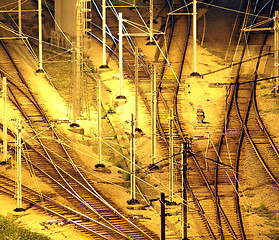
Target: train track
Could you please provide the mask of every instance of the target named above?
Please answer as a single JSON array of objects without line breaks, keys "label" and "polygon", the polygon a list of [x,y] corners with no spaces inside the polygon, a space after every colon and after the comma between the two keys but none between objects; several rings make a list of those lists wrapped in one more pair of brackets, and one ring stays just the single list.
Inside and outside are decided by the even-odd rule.
[{"label": "train track", "polygon": [[[212,157],[220,164],[209,163],[209,171],[204,173],[212,189],[211,195],[213,196],[212,201],[216,204],[214,214],[216,218],[216,222],[210,223],[214,234],[214,239],[253,239],[245,222],[240,205],[240,195],[242,195],[240,188],[242,177],[246,174],[243,171],[244,158],[246,149],[250,149],[248,153],[252,154],[251,149],[254,151],[253,156],[257,157],[265,170],[266,174],[273,183],[278,186],[276,172],[270,169],[279,169],[276,163],[278,158],[277,154],[277,150],[268,134],[258,113],[256,101],[255,89],[257,78],[257,74],[260,58],[254,67],[255,74],[254,79],[249,78],[240,72],[241,64],[239,66],[236,79],[231,88],[227,109],[227,115],[226,120],[220,140],[219,146],[212,150]],[[209,215],[213,208],[207,209],[207,202],[209,200],[200,194],[198,198],[203,200],[198,202],[204,207],[205,213]],[[259,11],[260,7],[255,4],[253,13],[256,15],[260,14],[263,15],[263,9]],[[273,4],[271,3],[269,8],[264,10],[272,17],[273,11]],[[266,32],[258,56],[262,54],[264,44],[268,35]],[[189,180],[190,186],[197,177],[195,173]],[[206,169],[204,162],[201,158],[202,169]],[[231,167],[231,169],[220,165],[221,163]],[[252,24],[256,22],[257,17],[252,19]],[[194,188],[202,188],[197,185],[193,185]],[[214,218],[209,217],[209,222]],[[249,43],[249,37],[245,41]],[[203,189],[200,193],[206,193]],[[195,160],[191,160],[190,164]]]},{"label": "train track", "polygon": [[[227,120],[224,124],[224,128],[221,136],[219,146],[210,150],[208,155],[211,159],[206,167],[204,159],[196,154],[199,150],[194,146],[188,158],[188,164],[191,170],[187,183],[188,192],[197,209],[196,214],[200,223],[200,237],[204,239],[252,239],[241,212],[242,210],[239,205],[239,200],[241,193],[239,189],[239,183],[242,179],[239,175],[243,175],[243,148],[256,158],[262,175],[266,176],[268,182],[278,187],[278,152],[276,147],[264,126],[257,109],[255,86],[258,77],[256,73],[254,79],[245,77],[239,72],[236,79],[231,87],[230,95],[228,99]],[[165,71],[165,67],[155,63],[161,74],[160,81],[157,85],[159,90],[158,97],[158,109],[157,126],[162,144],[165,144],[164,150],[168,150],[169,139],[168,132],[168,123],[169,109],[173,107],[175,118],[180,120],[175,122],[175,146],[180,146],[189,135],[184,126],[183,120],[178,116],[181,111],[179,103],[179,90],[183,89],[183,60],[181,65],[175,64],[178,56],[172,56],[171,38],[169,36],[168,59],[174,69]],[[51,162],[49,158],[55,159],[56,144],[59,138],[48,140],[34,138],[39,131],[47,132],[47,136],[52,138],[55,134],[53,129],[48,132],[46,129],[51,129],[46,119],[38,117],[39,114],[29,114],[16,98],[12,100],[21,110],[32,130],[27,133],[35,139],[27,151],[29,155],[36,154],[36,158],[42,158],[41,163],[33,167],[42,178],[46,173],[45,162]],[[66,172],[61,171],[62,167],[59,162],[54,162],[51,172],[57,172],[50,179],[57,179],[60,174],[59,188],[63,195],[66,187],[78,184],[71,179],[68,185],[63,179],[70,175],[75,175],[78,170],[83,174],[79,167],[73,168],[71,153],[67,152],[62,147],[58,152],[66,167]],[[151,63],[146,63],[141,57],[140,74],[141,95],[149,114],[150,112],[150,83],[151,73],[150,69]],[[127,48],[124,53],[126,72],[127,76],[134,78],[134,47],[131,51]],[[109,42],[111,50],[117,49],[117,38],[112,36],[114,41]],[[263,6],[255,5],[253,15],[263,14],[261,9]],[[71,189],[70,192],[77,197],[84,193]],[[187,40],[182,45],[185,50],[181,57],[183,59],[187,48]],[[81,177],[78,181],[81,186],[87,186]],[[114,24],[112,34],[117,35],[117,28]],[[16,95],[21,94],[19,90],[11,89]],[[35,105],[31,111],[41,111]],[[36,149],[41,143],[46,149]],[[117,60],[117,51],[111,51]],[[84,212],[88,211],[89,206],[84,206]],[[100,222],[105,225],[106,219],[101,219]],[[95,22],[95,29],[101,29]],[[177,77],[173,77],[173,71],[177,73]],[[178,185],[181,180],[178,173]],[[176,31],[175,27],[168,32]],[[130,45],[130,43],[124,41],[125,45]],[[32,145],[37,147],[31,151]],[[99,233],[107,237],[106,233]],[[161,166],[168,166],[168,163]],[[181,160],[177,158],[177,163]]]},{"label": "train track", "polygon": [[[22,157],[26,160],[25,163],[33,170],[31,174],[38,176],[48,183],[55,191],[55,196],[64,197],[69,204],[69,208],[84,215],[83,217],[73,217],[79,221],[73,220],[69,221],[76,224],[93,237],[97,239],[159,239],[156,235],[130,218],[125,216],[115,207],[110,199],[106,199],[100,195],[100,192],[88,178],[81,168],[83,164],[75,152],[66,144],[71,144],[65,139],[61,139],[50,121],[50,118],[44,111],[37,102],[24,78],[21,74],[21,65],[15,63],[17,57],[15,52],[9,51],[14,43],[5,44],[1,41],[1,60],[6,63],[1,65],[1,71],[7,77],[10,100],[20,112],[24,120],[25,129],[24,136],[25,142]],[[55,206],[58,217],[70,219],[71,214],[65,216],[65,206],[61,206],[60,210]],[[27,197],[26,201],[32,202],[32,199]],[[42,202],[37,205],[44,206]],[[49,210],[53,213],[55,211]]]},{"label": "train track", "polygon": [[[169,146],[169,110],[174,109],[175,125],[175,129],[174,130],[176,151],[179,151],[182,142],[184,143],[188,135],[184,127],[183,120],[179,119],[180,105],[178,104],[180,91],[179,90],[183,89],[181,82],[183,75],[183,69],[185,56],[188,44],[190,27],[184,29],[183,33],[179,27],[175,28],[174,23],[181,21],[181,25],[185,26],[187,23],[187,19],[176,18],[175,20],[172,16],[167,32],[169,33],[167,49],[165,51],[165,55],[169,58],[163,60],[163,65],[156,63],[160,77],[157,86],[158,91],[157,94],[158,111],[157,116],[157,128],[160,135],[160,139],[166,153],[168,154]],[[218,239],[216,235],[219,230],[218,222],[216,218],[216,211],[211,210],[215,208],[220,209],[221,207],[216,199],[214,191],[203,170],[196,158],[193,156],[189,162],[190,166],[195,166],[196,172],[192,174],[193,178],[190,184],[186,185],[197,208],[197,211],[201,225],[205,227],[199,231],[204,238]],[[140,81],[140,86],[143,93],[142,96],[145,101],[146,106],[150,113],[151,108],[150,104],[151,100],[150,91],[151,88],[150,83],[150,72],[142,71]],[[177,47],[178,38],[179,39],[180,49],[183,49],[180,64],[176,62],[180,56],[176,56],[176,50],[172,56],[172,43],[174,48]],[[128,72],[133,79],[133,72],[134,58],[128,57],[127,64]],[[175,161],[177,165],[177,185],[181,184],[180,170],[179,168],[180,158],[178,157]],[[205,204],[201,205],[199,199],[206,193],[208,200]],[[227,219],[223,209],[221,209],[227,225],[231,225]],[[168,167],[168,162],[161,164],[161,167]],[[232,234],[235,235],[234,230],[230,227]],[[190,26],[190,22],[188,18],[188,26]],[[201,188],[201,182],[203,183]],[[184,41],[180,39],[185,39]]]},{"label": "train track", "polygon": [[[267,149],[273,149],[269,159],[264,160],[262,156],[267,155],[266,145],[273,142],[266,131],[260,134],[259,128],[253,128],[257,126],[265,130],[265,128],[258,114],[255,99],[255,85],[250,83],[244,84],[248,79],[243,79],[240,73],[232,85],[229,98],[228,97],[227,121],[221,136],[219,145],[216,149],[212,149],[210,154],[211,158],[206,167],[205,160],[196,154],[199,150],[194,145],[187,162],[191,169],[187,185],[188,191],[197,209],[197,215],[200,222],[200,237],[204,239],[253,239],[242,215],[239,200],[239,182],[242,179],[238,176],[245,174],[242,172],[243,163],[239,161],[244,147],[243,143],[250,144],[263,168],[263,170],[276,186],[278,177],[276,171],[270,171],[270,169],[278,169],[276,158],[277,152],[276,148],[273,143]],[[174,64],[177,60],[178,56],[172,57],[171,45],[172,41],[172,33],[177,29],[171,24],[167,54],[169,62],[175,68],[167,73],[164,65],[158,68],[161,72],[160,82],[156,84],[159,90],[157,101],[158,105],[157,128],[160,133],[160,137],[167,151],[169,146],[168,125],[169,108],[173,108],[177,120],[181,110],[178,108],[177,101],[179,94],[180,83],[184,60],[179,67]],[[150,72],[146,67],[141,75],[142,83],[142,96],[145,101],[145,104],[150,113],[150,83],[145,83],[151,80]],[[179,119],[182,121],[177,121],[175,129],[177,138],[174,145],[178,146],[185,141],[188,135],[183,125],[183,120]],[[272,1],[267,4],[261,2],[262,7],[258,1],[253,7],[254,10],[253,15],[264,15],[263,12],[269,5],[272,5]],[[131,53],[127,60],[127,74],[133,78],[133,71],[134,57]],[[187,36],[184,44],[185,54],[187,47]],[[173,76],[173,72],[177,73],[178,79]],[[251,12],[249,8],[247,8],[248,17]],[[252,109],[252,104],[255,114],[250,113]],[[239,69],[242,65],[242,60],[240,60]],[[161,166],[169,166],[167,163]],[[184,59],[183,54],[180,58]],[[178,157],[177,162],[181,161]],[[245,149],[249,148],[245,145]]]}]

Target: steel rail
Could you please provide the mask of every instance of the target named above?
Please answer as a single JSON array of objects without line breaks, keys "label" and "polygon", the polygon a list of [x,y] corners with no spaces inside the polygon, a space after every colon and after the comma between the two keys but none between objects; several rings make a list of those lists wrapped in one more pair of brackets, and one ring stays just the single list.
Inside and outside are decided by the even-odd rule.
[{"label": "steel rail", "polygon": [[23,77],[17,66],[11,56],[11,55],[5,45],[3,41],[3,40],[0,39],[0,42],[4,49],[7,54],[8,57],[12,63],[15,69],[17,74],[22,82],[26,87],[29,93],[32,97],[34,101],[32,101],[32,103],[37,109],[41,114],[45,122],[47,122],[47,118],[44,112],[38,104],[33,96],[29,87],[27,83]]},{"label": "steel rail", "polygon": [[[185,142],[185,139],[182,128],[179,118],[179,114],[177,108],[178,94],[181,80],[184,64],[185,59],[186,55],[186,52],[190,35],[191,25],[191,18],[189,14],[188,16],[188,30],[185,42],[183,53],[181,61],[182,64],[180,66],[178,78],[179,84],[178,82],[177,87],[174,94],[174,115],[177,117],[174,119],[174,123],[181,137],[183,142]],[[189,13],[189,10],[185,0],[184,1],[186,9],[186,12]]]},{"label": "steel rail", "polygon": [[[96,210],[89,204],[78,194],[70,187],[73,191],[71,191],[60,183],[60,182],[56,180],[56,178],[52,176],[48,173],[43,170],[38,166],[34,163],[32,162],[28,159],[26,159],[29,163],[39,171],[49,178],[51,180],[58,185],[64,190],[74,197],[75,198],[81,203],[94,213],[100,218],[102,219],[107,223],[115,229],[113,230],[118,232],[118,234],[123,235],[120,230],[106,219]],[[75,182],[80,186],[91,194],[100,201],[102,201],[103,200],[99,199],[98,195],[92,192],[78,180],[75,178],[70,174],[60,167],[55,164],[57,168],[61,171],[67,176]],[[34,149],[33,150],[43,157],[46,157]],[[44,159],[48,160],[47,158]],[[126,236],[127,238],[129,237],[127,236]]]},{"label": "steel rail", "polygon": [[[191,23],[191,19],[189,15],[188,20],[188,27],[187,34],[185,38],[185,42],[182,57],[181,64],[179,70],[177,87],[175,89],[173,98],[174,108],[174,112],[176,117],[174,123],[177,130],[178,134],[182,141],[182,142],[186,142],[185,141],[184,133],[181,126],[178,112],[177,107],[177,100],[182,74],[184,63],[184,58],[185,60],[190,33]],[[216,238],[210,224],[206,218],[204,214],[204,211],[198,200],[195,196],[189,184],[190,183],[187,183],[187,187],[194,201],[196,206],[199,210],[198,212],[206,226],[207,230],[209,233],[212,239],[216,239]],[[168,110],[169,108],[162,94],[161,89],[162,82],[167,61],[165,60],[163,65],[163,69],[161,73],[160,81],[158,87],[159,91],[158,96],[160,96],[165,105]],[[213,192],[209,184],[207,179],[198,163],[196,159],[193,155],[191,155],[195,162],[203,179],[212,195],[214,193]],[[172,19],[171,28],[166,55],[167,57],[170,47],[173,33],[174,25],[174,19]],[[163,128],[160,122],[160,117],[158,113],[157,116],[157,120],[160,124],[161,131],[164,132]],[[185,12],[189,12],[186,1],[184,1],[185,7]],[[224,212],[222,209],[220,205],[218,205],[222,212],[225,218],[225,216]],[[168,146],[168,142],[166,140],[167,144]],[[214,198],[213,196],[213,200],[215,200]],[[158,103],[157,106],[158,108]]]},{"label": "steel rail", "polygon": [[[206,224],[209,230],[209,232],[212,236],[213,230],[212,232],[210,225],[209,227],[208,221],[204,221]],[[184,49],[182,59],[184,59],[186,50],[187,48],[187,44],[186,44]],[[183,66],[181,66],[180,69],[180,80],[181,78],[181,77]],[[178,90],[177,89],[174,95],[174,98],[178,96],[177,95]],[[183,136],[183,134],[181,130],[180,132],[180,136]],[[157,128],[160,129],[160,127],[158,127],[158,119],[157,121]],[[179,129],[179,124],[178,124],[175,126]],[[201,213],[203,212],[202,207],[200,211]],[[160,91],[160,84],[158,88]],[[204,215],[200,215],[202,216],[203,219],[204,217]],[[224,211],[220,211],[223,213],[224,215]],[[99,40],[100,42],[102,41],[100,40]],[[118,55],[116,54],[115,54],[116,56]],[[166,138],[167,137],[163,138],[166,139]],[[183,137],[182,137],[183,139],[185,138]],[[220,206],[221,205],[217,206],[220,207]],[[169,43],[168,45],[170,46]],[[179,90],[179,85],[178,88]],[[165,105],[167,105],[166,103]],[[177,131],[179,132],[179,130]],[[169,50],[169,47],[168,48]],[[165,61],[166,63],[166,60]],[[164,99],[163,100],[164,102]],[[167,144],[167,141],[166,142]],[[229,226],[229,223],[228,224]],[[233,233],[233,230],[232,231]]]},{"label": "steel rail", "polygon": [[[23,200],[37,206],[38,207],[48,211],[49,212],[64,219],[77,225],[77,222],[71,219],[72,218],[65,217],[65,214],[58,213],[50,208],[54,208],[59,207],[61,212],[63,208],[66,213],[67,210],[67,214],[70,215],[69,211],[70,212],[80,217],[86,219],[85,222],[90,221],[97,224],[102,227],[104,227],[128,239],[130,239],[130,238],[126,236],[112,228],[84,214],[66,205],[43,194],[41,194],[35,191],[34,190],[23,185],[22,187],[23,191],[30,195],[30,194],[35,197],[38,197],[39,199],[43,198],[43,201],[38,202],[38,201],[33,200],[25,196],[23,196]],[[14,191],[9,188],[8,188],[4,186],[10,185],[13,189],[14,185],[14,181],[2,175],[0,177],[5,179],[4,180],[0,180],[1,184],[0,189],[4,189],[5,191],[1,190],[4,194],[8,194],[9,195],[14,196]],[[78,224],[78,226],[83,228],[99,236],[106,238],[100,234],[87,227],[83,226],[82,224]],[[45,203],[46,199],[51,205],[52,203],[51,207],[46,207]],[[53,204],[56,206],[52,206]],[[42,204],[39,203],[42,202]]]},{"label": "steel rail", "polygon": [[[56,178],[52,176],[48,173],[40,168],[37,164],[31,161],[24,156],[25,160],[28,162],[40,172],[46,176],[55,183],[83,204],[90,210],[96,214],[97,214],[100,219],[102,219],[114,228],[114,231],[119,232],[117,233],[124,236],[124,234],[115,226],[106,219],[97,211],[83,199],[70,187],[73,191],[71,191],[59,182]],[[35,152],[40,156],[49,162],[54,168],[58,169],[59,174],[61,175],[60,171],[62,172],[73,180],[80,186],[95,197],[95,198],[104,203],[106,203],[106,201],[93,189],[96,192],[93,192],[84,185],[78,180],[65,170],[54,163],[51,162],[51,160],[36,149],[35,149],[30,145],[27,143],[24,144],[29,147],[27,149],[31,149]],[[130,220],[126,219],[131,225],[131,223],[133,224]],[[116,213],[120,214],[116,209],[115,212]],[[11,131],[9,132],[14,136]],[[109,228],[111,228],[109,226],[105,225]],[[127,238],[128,240],[128,236],[126,236]],[[109,207],[111,206],[106,206]]]},{"label": "steel rail", "polygon": [[[59,169],[71,178],[83,188],[88,191],[88,192],[94,196],[100,201],[117,214],[119,215],[130,224],[134,226],[136,228],[141,231],[145,234],[142,230],[122,214],[106,201],[105,200],[92,186],[86,179],[80,171],[76,165],[74,165],[74,168],[79,174],[82,178],[85,183],[90,187],[88,188],[84,185],[78,180],[71,175],[66,172],[65,171],[65,170],[61,168]],[[96,212],[102,219],[102,217],[98,212],[94,210],[95,214]],[[79,198],[81,197],[77,194],[76,196]],[[116,227],[111,224],[111,225],[117,229]],[[85,200],[84,202],[87,204]],[[82,197],[81,200],[83,200]],[[63,144],[62,145],[64,148]],[[71,162],[69,163],[72,164]],[[93,192],[90,191],[92,190]],[[91,207],[90,204],[89,206]],[[73,160],[69,160],[71,161]]]},{"label": "steel rail", "polygon": [[[167,146],[169,146],[169,142],[168,142],[166,134],[163,128],[162,124],[160,120],[159,109],[159,103],[158,105],[159,99],[159,95],[162,100],[168,111],[169,111],[169,107],[166,102],[164,97],[163,96],[161,91],[161,87],[163,82],[163,78],[164,76],[167,63],[167,59],[166,59],[164,59],[163,67],[161,73],[160,77],[160,81],[157,87],[158,91],[156,91],[157,93],[157,98],[156,96],[157,102],[156,106],[157,106],[156,122],[159,133],[161,137],[164,141]],[[167,58],[169,53],[169,50],[171,45],[171,41],[173,36],[174,26],[175,21],[173,15],[171,15],[170,31],[169,36],[168,43],[166,49],[166,54],[165,52],[166,58]],[[172,11],[172,7],[169,1],[168,2],[168,6],[169,4],[170,11]]]},{"label": "steel rail", "polygon": [[[237,98],[235,98],[236,104],[238,110],[237,112],[242,124],[241,136],[244,135],[243,130],[245,131],[245,134],[248,138],[255,152],[263,166],[266,171],[274,182],[279,186],[279,183],[267,166],[259,152],[248,131],[247,127],[248,117],[250,110],[252,102],[253,102],[255,108],[257,106],[255,102],[256,97],[255,92],[257,81],[257,74],[263,50],[263,48],[267,40],[268,35],[270,31],[265,31],[263,42],[259,53],[259,57],[256,65],[253,85],[251,91],[251,96],[247,107],[245,117],[242,121],[241,117],[237,102]],[[242,142],[244,140],[241,139],[237,155],[236,168],[236,183],[235,181],[236,189],[235,197],[236,199],[236,204],[239,216],[239,218],[241,221],[241,228],[242,238],[246,240],[246,237],[242,221],[242,218],[240,208],[238,192],[239,187],[238,178],[239,167],[240,157],[240,153]],[[274,1],[272,1],[270,8],[269,16],[270,18],[273,12],[274,14]],[[275,146],[269,135],[266,130],[266,135],[269,136],[268,138],[273,148],[275,147],[277,153],[279,152],[278,151]],[[271,23],[270,21],[267,25],[267,27],[270,27]],[[259,113],[257,116],[259,121]],[[267,4],[262,8],[263,10],[264,8]],[[257,17],[255,17],[254,22],[256,18]]]},{"label": "steel rail", "polygon": [[[246,235],[244,229],[241,213],[239,202],[238,190],[239,188],[238,180],[239,164],[241,148],[244,136],[244,133],[248,134],[246,126],[246,122],[248,121],[248,115],[250,110],[252,98],[253,98],[255,85],[256,81],[254,83],[254,87],[252,88],[249,102],[247,106],[246,112],[244,120],[241,119],[240,111],[239,110],[237,100],[237,96],[239,84],[239,76],[241,65],[247,45],[248,40],[249,42],[250,36],[250,31],[248,34],[246,43],[243,50],[239,66],[238,67],[237,75],[232,96],[227,114],[226,122],[224,126],[223,133],[224,133],[221,138],[219,145],[218,152],[218,156],[217,160],[219,161],[219,159],[222,143],[224,136],[225,133],[229,123],[229,117],[232,105],[232,103],[233,99],[234,99],[237,110],[238,115],[242,123],[242,127],[241,134],[239,140],[237,154],[236,162],[235,187],[236,190],[235,195],[235,199],[236,207],[239,218],[242,237],[242,239],[246,239]],[[215,187],[216,195],[217,197],[218,190],[217,186],[218,168],[218,164],[216,167],[216,174]],[[260,57],[259,56],[257,64],[256,73],[259,65]],[[257,8],[257,3],[254,8],[254,14]],[[256,19],[256,16],[251,23],[251,26]],[[263,44],[260,52],[260,56],[261,55],[263,48]],[[264,42],[266,41],[267,35],[265,36]],[[263,8],[262,8],[258,14],[262,11]],[[256,149],[254,145],[254,149],[256,152]],[[221,236],[223,236],[223,234],[221,231]],[[219,220],[220,225],[221,227],[221,223]],[[256,78],[256,74],[255,74],[255,80]],[[253,145],[251,141],[250,141],[252,145]]]},{"label": "steel rail", "polygon": [[[233,104],[233,100],[235,95],[237,92],[237,85],[239,80],[239,76],[241,67],[242,59],[243,61],[245,51],[247,46],[247,41],[246,41],[241,57],[240,63],[238,66],[237,75],[234,86],[232,94],[232,97],[230,101],[229,106],[227,110],[227,113],[222,135],[220,140],[217,152],[217,162],[221,161],[220,160],[219,157],[221,152],[221,148],[224,140],[224,137],[226,133],[229,123],[230,118],[229,118]],[[215,193],[216,199],[218,196],[218,169],[219,171],[218,164],[216,165],[215,178]],[[222,226],[221,222],[219,209],[217,207],[217,211],[218,223],[220,227],[220,232],[221,238],[224,238],[224,235],[222,230]],[[247,40],[248,39],[249,41],[250,32],[248,32]],[[254,11],[256,11],[257,4],[255,4]]]},{"label": "steel rail", "polygon": [[[135,227],[139,229],[138,230],[140,231],[148,237],[150,236],[146,235],[148,233],[146,233],[139,228],[137,227],[139,226],[134,225],[133,223],[122,215],[122,219],[124,217],[124,219]],[[44,147],[40,139],[38,137],[37,139],[40,143],[45,153],[51,161],[51,158],[49,154]],[[56,168],[57,173],[61,175],[60,176],[63,180],[63,177],[57,170]],[[32,127],[32,124],[31,126],[32,130],[33,130],[35,135],[36,135],[36,133]],[[30,125],[32,121],[29,121],[29,123]],[[69,155],[66,151],[65,153],[69,156]],[[69,184],[68,185],[71,189],[71,186]],[[64,178],[64,182],[67,184],[65,180]],[[109,205],[111,208],[113,207]],[[46,119],[46,117],[44,114],[43,117],[44,115]],[[74,191],[73,188],[72,191]],[[109,204],[107,203],[106,203],[107,205]],[[117,212],[116,209],[115,211]],[[55,132],[54,133],[55,135]],[[55,165],[54,166],[55,168]]]}]

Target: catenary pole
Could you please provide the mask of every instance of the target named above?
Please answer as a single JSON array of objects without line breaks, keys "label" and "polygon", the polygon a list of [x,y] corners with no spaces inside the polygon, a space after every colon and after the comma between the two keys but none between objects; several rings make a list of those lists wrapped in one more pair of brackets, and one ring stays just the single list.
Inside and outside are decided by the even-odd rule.
[{"label": "catenary pole", "polygon": [[274,24],[274,76],[276,77],[275,82],[275,95],[278,96],[279,81],[278,77],[279,71],[279,65],[278,61],[279,55],[278,50],[279,52],[279,11],[275,11]]},{"label": "catenary pole", "polygon": [[183,144],[182,145],[182,185],[182,239],[184,240],[188,239],[187,236],[187,188],[186,190],[187,182],[187,156],[188,146],[187,148],[188,142],[187,142]]},{"label": "catenary pole", "polygon": [[161,217],[161,240],[165,240],[165,202],[166,204],[165,198],[165,194],[163,193],[161,193],[160,206],[161,204],[161,215],[160,213]]},{"label": "catenary pole", "polygon": [[196,68],[197,62],[197,55],[196,51],[197,47],[197,5],[196,0],[193,0],[193,73],[192,71],[191,76],[200,76],[200,75],[197,71],[197,66]]},{"label": "catenary pole", "polygon": [[98,81],[98,160],[99,164],[101,164],[102,152],[102,135],[101,131],[102,127],[101,120],[101,79],[99,76]]},{"label": "catenary pole", "polygon": [[22,128],[21,124],[21,120],[18,120],[17,123],[17,142],[16,147],[17,165],[17,208],[18,210],[22,209],[22,197],[21,174],[21,144],[22,146],[21,139],[21,132]]},{"label": "catenary pole", "polygon": [[131,181],[131,200],[136,199],[136,191],[135,183],[136,185],[135,178],[135,132],[134,117],[132,113],[131,115],[131,128],[130,145],[130,159],[131,163],[130,167]]},{"label": "catenary pole", "polygon": [[196,18],[197,13],[196,6],[196,0],[193,0],[193,71],[194,73],[197,72],[196,67],[196,39],[197,30],[196,21],[197,21]]},{"label": "catenary pole", "polygon": [[140,204],[138,203],[140,203],[136,198],[136,168],[135,149],[135,130],[134,115],[135,114],[131,113],[131,124],[130,143],[130,184],[131,192],[130,190],[131,198],[131,199],[126,202],[130,205]]},{"label": "catenary pole", "polygon": [[135,47],[135,128],[138,129],[138,79],[139,81],[138,72],[138,47]]},{"label": "catenary pole", "polygon": [[123,24],[122,12],[120,12],[119,15],[119,73],[120,89],[120,96],[122,96],[123,79],[123,48],[122,43],[123,45],[122,41],[123,37],[122,22]]},{"label": "catenary pole", "polygon": [[152,134],[151,141],[152,146],[151,147],[151,151],[152,165],[154,165],[156,160],[156,115],[157,109],[156,90],[156,68],[154,64],[152,66],[152,81],[151,86],[152,84],[151,91],[152,96],[151,109],[151,119],[152,123],[151,130]]},{"label": "catenary pole", "polygon": [[76,79],[76,46],[75,42],[72,42],[72,54],[71,58],[72,62],[72,82],[73,86],[72,91],[72,95],[73,111],[73,121],[76,122],[76,117],[77,119],[76,112],[75,98],[76,96],[76,89],[75,85]]},{"label": "catenary pole", "polygon": [[154,42],[153,41],[153,9],[154,3],[153,5],[153,0],[149,0],[150,2],[150,43]]},{"label": "catenary pole", "polygon": [[173,185],[174,175],[173,173],[174,169],[174,165],[173,148],[173,109],[170,109],[169,112],[169,183],[170,193],[169,191],[170,199],[171,204],[173,201],[174,183]]},{"label": "catenary pole", "polygon": [[3,77],[3,162],[6,162],[7,158],[7,84],[6,77]]},{"label": "catenary pole", "polygon": [[18,0],[18,19],[19,33],[20,37],[22,34],[22,19],[21,4],[21,0]]},{"label": "catenary pole", "polygon": [[74,53],[75,51],[75,55],[74,64],[75,64],[74,69],[75,72],[73,82],[73,122],[75,122],[76,124],[77,119],[81,114],[81,103],[80,99],[81,93],[81,85],[80,87],[81,81],[81,6],[81,1],[79,0],[77,1],[76,10],[76,28],[75,30],[76,34],[75,38],[76,38],[75,46]]},{"label": "catenary pole", "polygon": [[108,68],[107,64],[106,63],[106,0],[102,0],[102,38],[103,46],[102,44],[103,50],[103,59],[102,59],[103,61],[101,66],[99,67],[102,68]]},{"label": "catenary pole", "polygon": [[39,70],[38,68],[37,72],[43,72],[42,61],[43,61],[42,54],[43,54],[42,47],[42,4],[41,0],[38,0],[38,20],[39,28],[38,26],[39,34]]}]

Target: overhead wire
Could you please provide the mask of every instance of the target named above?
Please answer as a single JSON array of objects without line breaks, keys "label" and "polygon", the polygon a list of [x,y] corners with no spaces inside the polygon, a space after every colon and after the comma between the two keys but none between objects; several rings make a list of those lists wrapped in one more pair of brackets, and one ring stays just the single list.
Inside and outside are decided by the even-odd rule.
[{"label": "overhead wire", "polygon": [[248,13],[238,10],[233,9],[220,6],[212,4],[207,3],[202,1],[198,1],[198,3],[206,5],[212,7],[218,8],[220,9],[229,11],[239,13],[250,16],[254,16],[262,18],[270,18],[268,17],[255,14]]}]

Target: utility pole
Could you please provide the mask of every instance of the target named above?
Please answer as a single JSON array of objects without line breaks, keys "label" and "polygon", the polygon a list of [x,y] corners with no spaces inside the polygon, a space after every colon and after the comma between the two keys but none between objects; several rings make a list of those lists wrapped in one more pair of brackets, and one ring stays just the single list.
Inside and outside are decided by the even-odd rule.
[{"label": "utility pole", "polygon": [[279,80],[278,76],[279,72],[279,52],[278,54],[279,48],[279,11],[275,11],[274,24],[274,67],[275,85],[275,96],[278,96],[279,86]]},{"label": "utility pole", "polygon": [[134,204],[139,204],[139,202],[136,198],[136,175],[135,177],[136,172],[136,168],[135,153],[135,131],[134,116],[135,115],[131,114],[131,125],[130,144],[130,176],[131,194],[131,198],[127,203],[131,205]]},{"label": "utility pole", "polygon": [[3,162],[6,162],[7,160],[7,84],[6,77],[3,77]]},{"label": "utility pole", "polygon": [[37,71],[35,72],[39,73],[43,73],[42,60],[43,62],[42,57],[42,4],[41,0],[38,0],[38,20],[39,28],[38,26],[39,34],[39,67]]},{"label": "utility pole", "polygon": [[102,38],[103,46],[102,44],[103,48],[103,59],[102,59],[103,61],[101,66],[99,67],[102,69],[104,69],[109,68],[107,64],[106,63],[106,0],[102,0]]},{"label": "utility pole", "polygon": [[21,0],[18,0],[18,18],[19,32],[19,36],[23,35],[22,34],[22,16],[21,12],[22,14],[21,9]]},{"label": "utility pole", "polygon": [[173,147],[173,109],[170,109],[169,112],[169,178],[170,184],[169,182],[170,193],[169,191],[170,199],[170,203],[174,202],[173,201],[174,186],[173,180],[174,182],[174,173],[173,175],[174,167]]},{"label": "utility pole", "polygon": [[21,124],[21,120],[17,120],[17,140],[16,147],[17,165],[17,208],[14,210],[18,212],[23,211],[22,206],[22,194],[21,177],[21,148],[22,146],[21,133],[22,128]]}]

